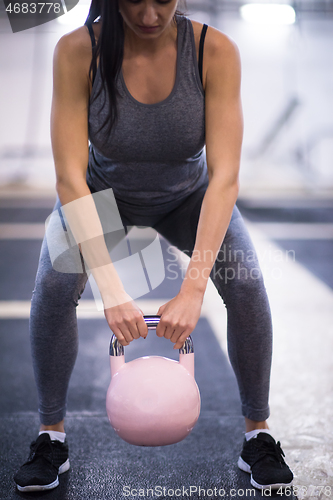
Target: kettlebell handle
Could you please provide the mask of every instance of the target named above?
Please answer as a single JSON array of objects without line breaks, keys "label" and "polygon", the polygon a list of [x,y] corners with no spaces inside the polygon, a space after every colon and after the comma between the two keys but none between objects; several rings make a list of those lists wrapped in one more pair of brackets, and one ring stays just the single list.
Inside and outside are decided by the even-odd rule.
[{"label": "kettlebell handle", "polygon": [[[110,356],[120,356],[124,355],[124,347],[119,342],[115,334],[113,333],[110,343]],[[154,315],[144,315],[143,317],[148,327],[148,330],[155,329],[160,321],[160,316]],[[194,353],[194,349],[193,342],[190,335],[185,341],[183,345],[179,350],[179,354],[185,354]]]}]

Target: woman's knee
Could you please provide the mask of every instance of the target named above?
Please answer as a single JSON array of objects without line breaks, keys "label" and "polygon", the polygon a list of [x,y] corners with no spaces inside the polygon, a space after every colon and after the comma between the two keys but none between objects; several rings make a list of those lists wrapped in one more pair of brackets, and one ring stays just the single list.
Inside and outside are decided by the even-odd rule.
[{"label": "woman's knee", "polygon": [[252,265],[250,266],[240,262],[234,262],[223,266],[214,265],[211,274],[211,278],[214,284],[221,295],[225,303],[227,304],[229,300],[233,302],[236,300],[246,301],[246,302],[255,300],[257,297],[264,298],[266,295],[266,291],[262,272],[259,265]]},{"label": "woman's knee", "polygon": [[[59,258],[51,260],[51,256],[47,238],[44,238],[42,245],[33,293],[36,296],[40,296],[45,299],[49,297],[53,300],[64,298],[65,300],[72,299],[76,303],[83,291],[88,278],[83,265],[81,256],[77,257],[73,260],[73,254],[59,254]],[[76,262],[80,259],[80,263]]]},{"label": "woman's knee", "polygon": [[85,287],[87,279],[87,274],[71,273],[63,273],[56,271],[52,268],[48,267],[48,268],[40,270],[37,274],[33,293],[35,297],[38,296],[44,301],[50,300],[53,304],[60,301],[73,301],[77,305],[79,299]]}]

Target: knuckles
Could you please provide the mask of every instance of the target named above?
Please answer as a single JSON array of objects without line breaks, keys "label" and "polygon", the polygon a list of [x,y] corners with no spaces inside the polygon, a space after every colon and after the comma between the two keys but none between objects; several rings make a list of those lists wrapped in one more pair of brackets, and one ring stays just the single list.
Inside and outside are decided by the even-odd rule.
[{"label": "knuckles", "polygon": [[129,345],[129,343],[124,340],[119,340],[120,344],[124,347],[125,347]]},{"label": "knuckles", "polygon": [[171,320],[166,319],[164,320],[160,320],[159,326],[162,327],[158,329],[160,332],[161,328],[164,332],[166,328],[168,330],[183,332],[186,331],[193,330],[195,326],[193,323],[189,323],[180,321],[178,322],[174,322]]}]

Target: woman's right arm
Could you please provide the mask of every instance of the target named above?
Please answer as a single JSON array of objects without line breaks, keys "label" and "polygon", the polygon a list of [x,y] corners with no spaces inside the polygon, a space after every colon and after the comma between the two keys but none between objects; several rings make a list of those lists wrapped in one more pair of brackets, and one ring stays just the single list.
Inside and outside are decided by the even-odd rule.
[{"label": "woman's right arm", "polygon": [[75,239],[80,246],[81,252],[95,279],[103,300],[106,319],[110,327],[122,344],[127,345],[132,339],[147,335],[147,328],[141,311],[126,292],[113,265],[105,243],[102,227],[91,193],[86,181],[86,172],[89,158],[88,127],[88,112],[90,89],[88,74],[91,57],[91,46],[87,29],[83,27],[62,37],[55,47],[53,63],[53,92],[51,114],[51,140],[56,173],[56,189],[66,217]]}]

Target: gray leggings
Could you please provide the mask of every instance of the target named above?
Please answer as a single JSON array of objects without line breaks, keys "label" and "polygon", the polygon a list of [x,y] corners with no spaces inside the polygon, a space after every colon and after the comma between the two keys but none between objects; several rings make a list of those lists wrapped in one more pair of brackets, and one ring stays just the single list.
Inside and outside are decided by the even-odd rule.
[{"label": "gray leggings", "polygon": [[[227,309],[227,326],[229,358],[238,382],[242,406],[242,414],[251,420],[262,421],[267,419],[269,415],[268,399],[272,345],[272,327],[269,303],[254,248],[240,213],[235,204],[230,223],[218,257],[215,263],[210,276]],[[78,333],[76,313],[76,307],[87,282],[87,273],[63,273],[53,270],[45,237],[42,246],[31,307],[30,330],[33,364],[39,399],[39,411],[41,423],[47,425],[56,424],[65,417],[68,385],[78,352]],[[207,186],[205,185],[181,202],[179,206],[161,215],[138,216],[130,212],[130,207],[118,202],[118,207],[124,226],[143,226],[152,227],[174,246],[190,255],[194,246],[201,205]],[[54,210],[61,206],[58,198]]]}]

